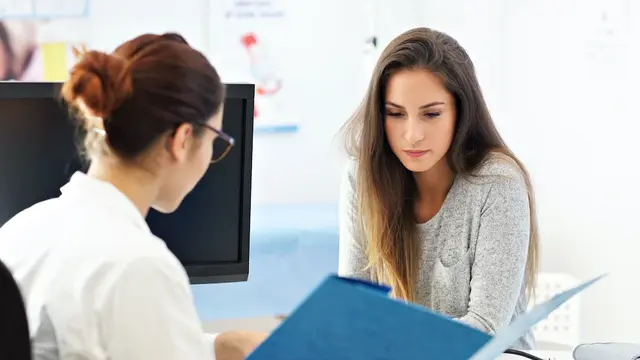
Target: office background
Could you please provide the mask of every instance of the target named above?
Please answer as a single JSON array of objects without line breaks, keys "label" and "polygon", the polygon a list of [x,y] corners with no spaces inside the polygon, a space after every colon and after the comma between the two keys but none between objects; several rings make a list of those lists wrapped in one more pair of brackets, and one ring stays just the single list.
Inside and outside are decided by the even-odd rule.
[{"label": "office background", "polygon": [[[542,271],[568,274],[582,280],[607,271],[611,277],[583,295],[580,313],[582,341],[637,341],[639,281],[640,230],[637,225],[640,212],[640,171],[637,166],[638,94],[640,39],[640,2],[614,0],[428,0],[323,0],[267,1],[283,11],[282,18],[260,25],[269,35],[270,53],[283,78],[283,98],[272,112],[273,124],[295,125],[280,131],[266,131],[255,138],[253,170],[253,231],[250,281],[244,284],[194,286],[197,308],[204,319],[251,317],[289,311],[327,273],[337,268],[337,203],[340,178],[346,159],[340,148],[339,128],[355,109],[367,84],[367,72],[377,52],[402,31],[415,26],[428,26],[450,33],[466,47],[475,63],[485,95],[500,131],[529,169],[536,189],[542,241]],[[233,1],[195,0],[180,2],[173,0],[92,0],[86,17],[56,20],[56,26],[49,25],[46,37],[108,51],[126,39],[144,32],[177,31],[219,64],[224,81],[236,81],[248,75],[230,70],[225,35],[229,29],[220,14],[234,6]],[[369,37],[376,36],[379,49],[367,49]]]}]

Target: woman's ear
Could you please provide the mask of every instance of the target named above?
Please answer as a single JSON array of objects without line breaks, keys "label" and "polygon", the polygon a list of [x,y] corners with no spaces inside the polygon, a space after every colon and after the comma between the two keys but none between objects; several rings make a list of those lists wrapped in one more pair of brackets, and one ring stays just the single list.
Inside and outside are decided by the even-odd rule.
[{"label": "woman's ear", "polygon": [[177,161],[182,163],[187,161],[190,149],[193,144],[194,136],[194,130],[192,125],[188,123],[183,123],[176,129],[172,137],[168,138],[168,150],[172,158]]}]

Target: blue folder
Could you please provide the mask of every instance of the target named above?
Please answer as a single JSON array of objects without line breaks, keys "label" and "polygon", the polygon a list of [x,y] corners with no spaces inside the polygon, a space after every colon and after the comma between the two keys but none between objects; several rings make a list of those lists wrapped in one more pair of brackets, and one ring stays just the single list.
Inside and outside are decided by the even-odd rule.
[{"label": "blue folder", "polygon": [[493,360],[498,356],[534,325],[571,297],[599,279],[595,279],[559,295],[517,319],[514,323],[493,337],[459,322],[431,311],[426,308],[398,301],[389,297],[389,288],[359,280],[344,278],[333,275],[326,278],[309,296],[247,359],[252,360],[386,360],[434,359],[441,360]]}]

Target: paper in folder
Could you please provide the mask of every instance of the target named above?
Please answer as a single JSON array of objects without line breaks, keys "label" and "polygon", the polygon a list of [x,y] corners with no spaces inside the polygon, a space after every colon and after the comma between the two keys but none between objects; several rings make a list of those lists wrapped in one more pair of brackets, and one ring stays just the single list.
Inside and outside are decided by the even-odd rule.
[{"label": "paper in folder", "polygon": [[389,298],[389,288],[362,281],[334,276],[329,276],[309,295],[287,319],[249,356],[248,360],[428,360],[494,360],[526,333],[533,325],[542,320],[563,303],[601,278],[597,278],[560,294],[518,318],[509,326],[493,337],[454,320],[438,314],[425,308],[405,303]]}]

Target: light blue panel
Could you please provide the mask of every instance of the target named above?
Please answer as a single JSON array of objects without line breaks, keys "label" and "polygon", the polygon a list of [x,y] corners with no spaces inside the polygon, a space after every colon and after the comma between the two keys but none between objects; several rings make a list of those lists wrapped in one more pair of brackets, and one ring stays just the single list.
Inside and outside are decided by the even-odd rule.
[{"label": "light blue panel", "polygon": [[299,125],[295,124],[284,124],[282,125],[272,125],[264,126],[256,125],[254,128],[254,135],[276,134],[280,134],[295,133],[299,131]]},{"label": "light blue panel", "polygon": [[240,283],[198,285],[192,286],[197,310],[202,320],[207,321],[215,319],[262,316],[288,313],[303,299],[329,274],[337,272],[338,258],[338,218],[337,205],[274,205],[269,206],[255,206],[252,210],[252,219],[249,281]]}]

